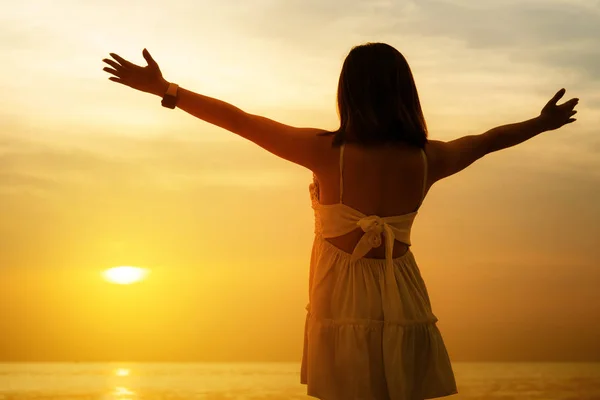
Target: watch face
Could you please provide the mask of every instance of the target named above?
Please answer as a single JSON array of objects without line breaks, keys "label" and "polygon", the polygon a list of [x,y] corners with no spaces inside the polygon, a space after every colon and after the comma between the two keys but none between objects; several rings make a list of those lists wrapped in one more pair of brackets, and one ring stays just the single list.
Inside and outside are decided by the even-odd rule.
[{"label": "watch face", "polygon": [[176,103],[176,97],[171,95],[165,95],[162,100],[161,103],[163,106],[171,108],[174,108]]}]

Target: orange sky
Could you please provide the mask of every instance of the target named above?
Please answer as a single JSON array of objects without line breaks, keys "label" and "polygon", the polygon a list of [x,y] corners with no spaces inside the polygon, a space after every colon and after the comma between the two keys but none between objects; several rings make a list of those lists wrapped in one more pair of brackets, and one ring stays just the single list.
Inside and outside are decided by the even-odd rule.
[{"label": "orange sky", "polygon": [[[311,172],[279,159],[251,143],[176,110],[161,108],[160,99],[110,82],[101,62],[112,51],[136,63],[143,63],[142,48],[148,48],[169,81],[285,123],[336,129],[335,91],[342,60],[353,45],[369,41],[386,41],[401,50],[411,64],[432,138],[442,140],[483,132],[493,126],[532,118],[560,87],[567,87],[567,98],[580,97],[578,123],[536,138],[519,147],[492,154],[465,171],[433,186],[413,227],[412,243],[452,360],[600,360],[600,136],[600,51],[594,41],[600,34],[600,7],[583,1],[506,2],[474,6],[460,0],[407,2],[312,1],[175,2],[104,2],[96,4],[72,0],[14,2],[0,13],[0,74],[4,96],[0,100],[0,360],[300,361],[313,227],[308,191]],[[128,286],[109,285],[100,278],[102,270],[119,265],[141,266],[153,271],[144,283]]]}]

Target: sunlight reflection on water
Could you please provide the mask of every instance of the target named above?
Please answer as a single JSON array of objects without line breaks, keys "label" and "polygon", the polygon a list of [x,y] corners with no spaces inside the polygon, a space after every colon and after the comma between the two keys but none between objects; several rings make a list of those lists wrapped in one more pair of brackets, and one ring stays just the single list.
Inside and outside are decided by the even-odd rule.
[{"label": "sunlight reflection on water", "polygon": [[[131,363],[89,364],[85,363],[41,364],[0,364],[0,400],[175,400],[204,399],[208,400],[245,399],[249,400],[310,399],[306,394],[306,387],[299,383],[299,363],[235,363],[142,364]],[[600,363],[457,363],[453,364],[460,394],[448,397],[454,400],[511,400],[515,399],[548,400],[600,400]]]}]

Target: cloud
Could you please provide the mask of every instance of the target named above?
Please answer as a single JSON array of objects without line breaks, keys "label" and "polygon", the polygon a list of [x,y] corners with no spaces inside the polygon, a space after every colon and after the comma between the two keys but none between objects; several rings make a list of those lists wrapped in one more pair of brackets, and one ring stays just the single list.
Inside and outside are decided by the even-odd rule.
[{"label": "cloud", "polygon": [[[552,66],[577,70],[589,78],[596,79],[600,77],[600,48],[597,44],[597,39],[600,35],[600,2],[533,1],[525,2],[474,2],[439,0],[426,0],[397,2],[387,1],[369,2],[357,1],[308,1],[290,0],[285,2],[271,2],[259,1],[254,3],[257,12],[255,18],[242,20],[240,15],[239,23],[251,34],[275,41],[283,41],[290,47],[314,55],[335,49],[335,53],[340,54],[348,50],[350,46],[379,38],[405,44],[412,48],[411,42],[424,38],[437,38],[441,46],[448,39],[454,40],[475,51],[495,49],[511,56],[514,61],[526,61],[548,63]],[[340,42],[349,44],[347,49],[340,49]]]},{"label": "cloud", "polygon": [[597,44],[597,39],[600,35],[600,3],[525,2],[517,4],[508,2],[486,2],[465,4],[449,1],[424,0],[418,2],[414,13],[408,19],[397,15],[398,21],[394,28],[406,31],[418,32],[427,36],[456,38],[475,50],[494,48],[512,54],[515,60],[527,59],[540,62],[551,62],[552,66],[564,67],[577,70],[585,74],[587,78],[600,79],[600,48]]},{"label": "cloud", "polygon": [[593,9],[576,4],[562,4],[554,2],[525,2],[518,4],[507,2],[498,2],[462,3],[454,1],[426,0],[419,1],[414,13],[406,18],[401,18],[396,28],[417,30],[428,35],[437,35],[454,37],[463,40],[470,46],[476,48],[503,47],[517,47],[535,45],[546,47],[561,43],[568,43],[578,39],[590,41],[600,34],[600,7]]},{"label": "cloud", "polygon": [[195,188],[224,187],[241,189],[278,188],[288,187],[307,177],[307,173],[264,152],[253,144],[240,140],[229,143],[208,142],[198,143],[167,137],[144,138],[122,137],[102,135],[73,138],[71,144],[65,144],[64,139],[55,143],[47,143],[4,135],[0,141],[0,191],[14,193],[20,190],[37,194],[67,196],[75,192],[92,194],[107,191],[122,193],[133,193],[140,192],[151,193],[163,190],[190,190]]}]

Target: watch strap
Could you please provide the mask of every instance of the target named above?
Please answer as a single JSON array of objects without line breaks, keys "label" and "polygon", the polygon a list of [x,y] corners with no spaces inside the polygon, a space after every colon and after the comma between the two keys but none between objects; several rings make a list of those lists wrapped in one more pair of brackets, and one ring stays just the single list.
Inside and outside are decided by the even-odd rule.
[{"label": "watch strap", "polygon": [[173,109],[176,107],[177,101],[179,96],[178,95],[178,88],[179,88],[178,84],[170,82],[166,92],[163,97],[161,102],[162,106]]}]

